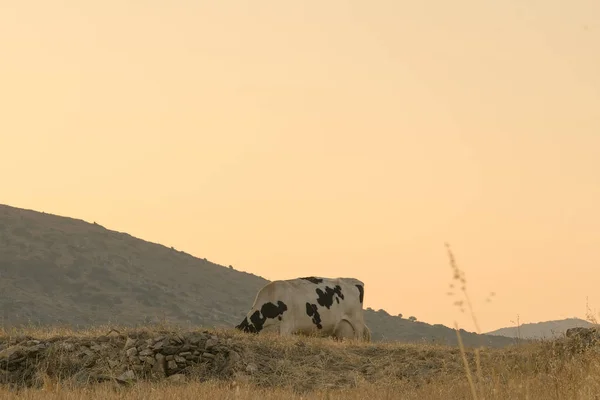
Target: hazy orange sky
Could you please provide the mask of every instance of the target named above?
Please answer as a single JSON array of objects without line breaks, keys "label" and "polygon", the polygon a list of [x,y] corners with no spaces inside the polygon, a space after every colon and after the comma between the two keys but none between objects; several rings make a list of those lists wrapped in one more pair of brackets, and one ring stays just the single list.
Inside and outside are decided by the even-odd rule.
[{"label": "hazy orange sky", "polygon": [[[358,277],[366,283],[365,306],[452,326],[455,319],[468,331],[475,328],[446,294],[452,276],[443,242],[450,242],[465,276],[483,332],[512,324],[519,313],[521,323],[585,315],[587,295],[591,309],[600,309],[600,6],[598,0],[562,1],[555,0],[451,1],[172,1],[130,0],[90,1],[3,0],[0,5],[0,133],[1,203],[83,219],[274,280],[309,275]],[[498,293],[490,304],[484,300],[491,291]]]}]

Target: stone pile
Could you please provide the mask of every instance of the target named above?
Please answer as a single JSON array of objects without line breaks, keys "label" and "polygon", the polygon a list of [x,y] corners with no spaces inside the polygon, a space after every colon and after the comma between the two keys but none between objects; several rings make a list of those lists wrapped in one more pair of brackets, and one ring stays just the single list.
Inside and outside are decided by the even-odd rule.
[{"label": "stone pile", "polygon": [[123,383],[140,379],[161,379],[166,378],[177,381],[185,380],[187,375],[196,371],[199,379],[211,377],[230,377],[237,371],[254,369],[254,365],[245,366],[242,362],[242,350],[235,345],[230,338],[220,338],[209,331],[180,333],[164,332],[153,333],[143,332],[128,335],[110,334],[94,338],[55,338],[43,341],[27,337],[4,339],[0,338],[0,383],[30,386],[40,384],[40,375],[44,374],[51,377],[72,378],[79,383],[112,380]]},{"label": "stone pile", "polygon": [[600,331],[595,327],[588,328],[580,327],[567,329],[565,334],[566,340],[567,345],[570,347],[572,352],[580,353],[592,348],[596,349],[600,342]]}]

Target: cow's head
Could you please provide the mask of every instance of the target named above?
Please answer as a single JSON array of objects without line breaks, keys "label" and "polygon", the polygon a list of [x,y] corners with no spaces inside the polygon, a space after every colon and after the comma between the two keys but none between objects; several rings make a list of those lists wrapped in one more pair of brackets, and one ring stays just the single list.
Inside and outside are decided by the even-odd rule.
[{"label": "cow's head", "polygon": [[284,312],[288,309],[286,304],[279,300],[276,305],[271,302],[264,303],[260,309],[261,310],[255,310],[250,316],[245,318],[236,328],[244,332],[251,333],[256,333],[277,323],[282,320]]}]

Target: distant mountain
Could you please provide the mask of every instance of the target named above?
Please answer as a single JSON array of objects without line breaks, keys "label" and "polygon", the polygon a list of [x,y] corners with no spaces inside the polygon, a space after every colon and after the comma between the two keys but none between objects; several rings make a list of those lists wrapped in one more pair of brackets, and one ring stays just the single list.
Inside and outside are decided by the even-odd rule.
[{"label": "distant mountain", "polygon": [[[390,315],[383,310],[375,311],[369,308],[365,312],[365,319],[366,323],[372,331],[372,340],[410,342],[415,343],[423,343],[442,344],[454,346],[458,345],[458,340],[455,330],[440,324],[431,325],[427,323],[398,317]],[[495,347],[501,347],[516,343],[515,339],[501,336],[480,335],[460,329],[461,338],[465,347],[476,347],[480,346]]]},{"label": "distant mountain", "polygon": [[567,319],[523,324],[518,327],[507,327],[486,333],[486,335],[504,336],[505,337],[515,338],[520,337],[526,339],[545,339],[555,338],[565,333],[567,329],[577,327],[589,327],[594,325],[586,320],[584,320],[577,318],[569,318]]},{"label": "distant mountain", "polygon": [[[177,325],[213,327],[231,327],[240,322],[251,306],[258,290],[270,281],[253,274],[237,271],[165,246],[152,243],[81,220],[0,205],[0,326],[6,327],[24,324],[59,324],[83,327],[108,323],[130,326],[161,322]],[[441,325],[432,325],[391,316],[384,311],[366,310],[365,316],[374,340],[424,341],[439,343],[456,344],[456,331]],[[479,335],[462,331],[463,339],[467,346],[483,344],[496,347],[512,343],[513,339],[503,337]]]}]

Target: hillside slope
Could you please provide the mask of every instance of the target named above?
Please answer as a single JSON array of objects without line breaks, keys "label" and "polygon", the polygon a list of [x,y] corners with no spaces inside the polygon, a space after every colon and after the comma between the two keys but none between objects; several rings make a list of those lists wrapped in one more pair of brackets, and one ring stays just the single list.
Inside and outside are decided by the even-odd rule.
[{"label": "hillside slope", "polygon": [[[252,304],[258,290],[268,282],[264,278],[219,265],[161,245],[152,243],[84,221],[0,205],[0,325],[7,326],[26,324],[64,324],[84,327],[101,324],[111,324],[131,326],[160,322],[172,324],[212,327],[230,327],[240,322]],[[409,321],[380,312],[366,311],[366,319],[375,340],[423,341],[456,344],[456,333],[451,329],[443,326]],[[463,332],[466,346],[484,344],[496,347],[512,343],[513,339],[495,336],[479,336]]]},{"label": "hillside slope", "polygon": [[[384,311],[375,311],[367,309],[365,312],[365,321],[372,331],[372,338],[376,341],[382,340],[387,341],[398,341],[414,343],[427,343],[455,346],[459,345],[455,330],[440,324],[433,325],[419,321],[414,322],[407,319],[389,315]],[[479,335],[473,332],[469,332],[461,329],[460,332],[464,345],[470,347],[475,346],[502,347],[511,344],[516,343],[515,339],[501,336],[483,335]]]},{"label": "hillside slope", "polygon": [[101,226],[78,220],[4,206],[0,206],[0,301],[4,323],[60,323],[85,325],[102,323],[137,324],[160,321],[221,326],[229,326],[238,322],[253,300],[256,293],[267,281],[261,277],[227,268],[170,248],[135,238],[127,234],[108,230]]},{"label": "hillside slope", "polygon": [[575,318],[566,319],[523,324],[518,327],[507,327],[485,333],[488,335],[494,335],[515,338],[519,337],[529,339],[555,338],[560,336],[565,333],[568,329],[576,327],[590,327],[594,325],[586,320]]}]

